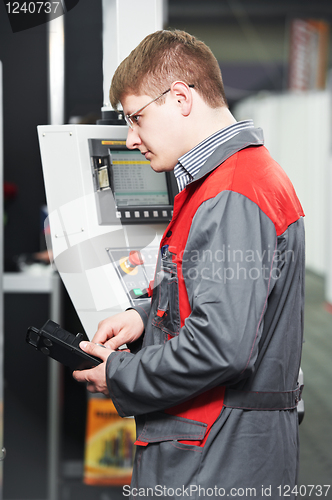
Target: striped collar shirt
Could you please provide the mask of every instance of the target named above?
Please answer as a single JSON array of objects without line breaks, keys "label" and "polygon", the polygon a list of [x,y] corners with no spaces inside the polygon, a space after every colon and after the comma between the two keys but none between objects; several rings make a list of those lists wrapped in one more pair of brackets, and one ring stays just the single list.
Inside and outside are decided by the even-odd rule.
[{"label": "striped collar shirt", "polygon": [[219,146],[236,136],[241,131],[247,129],[254,128],[253,120],[244,120],[222,129],[210,136],[181,157],[179,159],[177,164],[174,169],[174,174],[177,180],[179,191],[182,191],[190,181],[192,181],[208,158]]}]

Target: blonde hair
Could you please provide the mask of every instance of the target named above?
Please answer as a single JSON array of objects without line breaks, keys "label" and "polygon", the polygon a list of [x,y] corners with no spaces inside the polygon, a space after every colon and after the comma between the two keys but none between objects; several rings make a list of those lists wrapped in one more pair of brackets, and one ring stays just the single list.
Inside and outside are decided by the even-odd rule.
[{"label": "blonde hair", "polygon": [[[115,72],[112,81],[110,91],[110,101],[113,108],[117,109],[118,104],[125,95],[141,95],[145,94],[154,97],[166,90],[170,87],[173,82],[179,80],[194,86],[195,90],[200,94],[202,98],[210,107],[214,108],[227,105],[220,67],[215,57],[207,45],[186,32],[177,30],[161,30],[146,36],[142,41],[118,67]],[[164,97],[156,102],[162,104]]]}]

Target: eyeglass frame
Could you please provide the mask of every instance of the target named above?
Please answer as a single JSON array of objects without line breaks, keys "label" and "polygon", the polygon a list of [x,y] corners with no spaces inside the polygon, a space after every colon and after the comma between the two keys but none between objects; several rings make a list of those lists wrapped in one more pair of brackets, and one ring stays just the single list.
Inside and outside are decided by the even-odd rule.
[{"label": "eyeglass frame", "polygon": [[[172,89],[170,88],[169,88],[158,96],[136,111],[130,114],[124,115],[125,120],[128,126],[133,130],[134,123],[131,119],[131,117],[135,116],[152,103],[154,102],[166,94]],[[194,88],[194,86],[195,85],[191,84],[187,86],[190,88]]]}]

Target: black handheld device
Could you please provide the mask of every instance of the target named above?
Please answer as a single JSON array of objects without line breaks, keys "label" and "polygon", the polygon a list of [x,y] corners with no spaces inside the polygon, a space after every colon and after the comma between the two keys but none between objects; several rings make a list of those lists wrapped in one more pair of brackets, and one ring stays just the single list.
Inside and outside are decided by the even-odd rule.
[{"label": "black handheld device", "polygon": [[34,327],[29,327],[27,332],[26,339],[27,343],[33,346],[35,349],[67,366],[72,370],[81,370],[91,368],[96,366],[102,362],[102,360],[85,352],[79,347],[79,343],[83,340],[87,340],[86,336],[79,332],[76,336],[62,328],[55,321],[48,320],[40,330]]}]

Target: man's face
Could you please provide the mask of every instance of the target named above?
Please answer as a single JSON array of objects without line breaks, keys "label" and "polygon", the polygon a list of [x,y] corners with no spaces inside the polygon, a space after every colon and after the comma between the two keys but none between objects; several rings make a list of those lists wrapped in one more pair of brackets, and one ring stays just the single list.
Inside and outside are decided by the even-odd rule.
[{"label": "man's face", "polygon": [[[146,159],[150,161],[152,169],[158,172],[173,170],[178,161],[179,157],[186,152],[183,147],[179,112],[172,96],[169,93],[165,95],[166,101],[161,105],[154,102],[149,105],[136,115],[131,118],[134,123],[133,129],[129,128],[126,145],[130,149],[139,149]],[[130,115],[147,104],[152,98],[151,96],[143,95],[138,96],[134,95],[126,95],[122,100],[122,104],[124,113]]]}]

